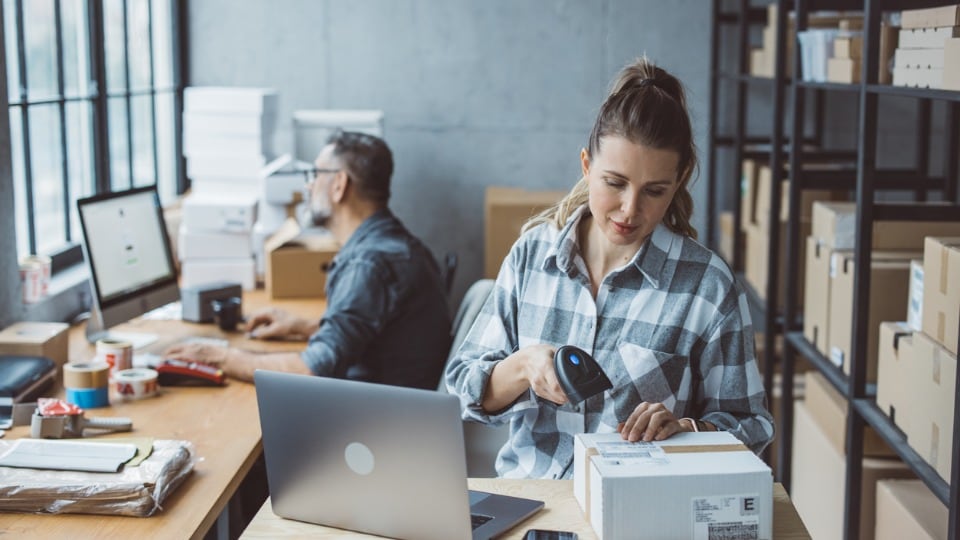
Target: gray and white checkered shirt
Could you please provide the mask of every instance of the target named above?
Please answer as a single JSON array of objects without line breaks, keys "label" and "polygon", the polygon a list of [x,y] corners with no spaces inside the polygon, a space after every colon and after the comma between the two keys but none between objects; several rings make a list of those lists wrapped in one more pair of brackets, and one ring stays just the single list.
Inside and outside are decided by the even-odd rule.
[{"label": "gray and white checkered shirt", "polygon": [[[662,402],[676,417],[697,417],[733,434],[758,454],[773,438],[773,420],[765,405],[765,394],[756,363],[753,332],[746,298],[727,266],[719,257],[692,239],[673,233],[661,223],[630,262],[605,277],[594,300],[588,274],[577,244],[576,225],[588,211],[584,205],[559,230],[547,223],[528,231],[513,246],[500,271],[491,294],[445,375],[449,392],[460,397],[464,418],[491,424],[510,422],[510,437],[497,457],[496,468],[502,478],[566,478],[572,476],[573,434],[587,432],[613,432],[641,402]],[[614,388],[576,405],[558,406],[527,391],[503,411],[488,415],[480,406],[489,377],[497,363],[518,350],[534,344],[574,345],[592,354],[612,382]]]}]

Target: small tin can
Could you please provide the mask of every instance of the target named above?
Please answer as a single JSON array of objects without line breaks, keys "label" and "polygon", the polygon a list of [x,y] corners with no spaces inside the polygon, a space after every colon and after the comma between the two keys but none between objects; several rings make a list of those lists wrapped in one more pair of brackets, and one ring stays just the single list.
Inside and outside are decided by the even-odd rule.
[{"label": "small tin can", "polygon": [[22,286],[22,297],[23,303],[28,304],[36,303],[46,297],[49,292],[49,287],[51,272],[51,261],[50,257],[35,255],[31,255],[21,258],[19,267]]}]

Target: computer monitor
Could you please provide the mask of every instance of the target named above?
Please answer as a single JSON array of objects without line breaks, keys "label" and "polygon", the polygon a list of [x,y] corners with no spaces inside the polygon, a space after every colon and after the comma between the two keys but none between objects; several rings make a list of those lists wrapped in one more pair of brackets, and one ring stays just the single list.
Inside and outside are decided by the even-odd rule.
[{"label": "computer monitor", "polygon": [[77,200],[77,207],[82,230],[85,259],[89,270],[92,294],[91,316],[87,326],[87,338],[91,342],[107,337],[132,341],[135,347],[142,346],[157,338],[149,334],[107,333],[111,327],[180,299],[176,270],[156,187],[156,185],[103,194]]}]

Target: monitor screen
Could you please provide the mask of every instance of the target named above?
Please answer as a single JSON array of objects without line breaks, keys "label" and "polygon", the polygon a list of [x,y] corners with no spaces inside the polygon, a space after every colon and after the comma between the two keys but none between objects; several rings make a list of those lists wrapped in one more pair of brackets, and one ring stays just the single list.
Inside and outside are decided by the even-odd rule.
[{"label": "monitor screen", "polygon": [[91,278],[94,308],[104,329],[179,299],[176,271],[156,187],[150,186],[99,195],[78,200],[77,204],[84,240],[85,255]]}]

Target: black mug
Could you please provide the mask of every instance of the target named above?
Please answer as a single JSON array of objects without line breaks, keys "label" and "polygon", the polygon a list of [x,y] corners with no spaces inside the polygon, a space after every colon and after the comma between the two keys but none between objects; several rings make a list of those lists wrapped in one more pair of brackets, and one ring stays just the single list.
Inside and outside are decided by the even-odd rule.
[{"label": "black mug", "polygon": [[215,320],[221,330],[231,332],[236,331],[237,324],[240,322],[242,309],[241,299],[238,297],[229,297],[231,298],[219,299],[211,301],[211,306],[213,310]]}]

